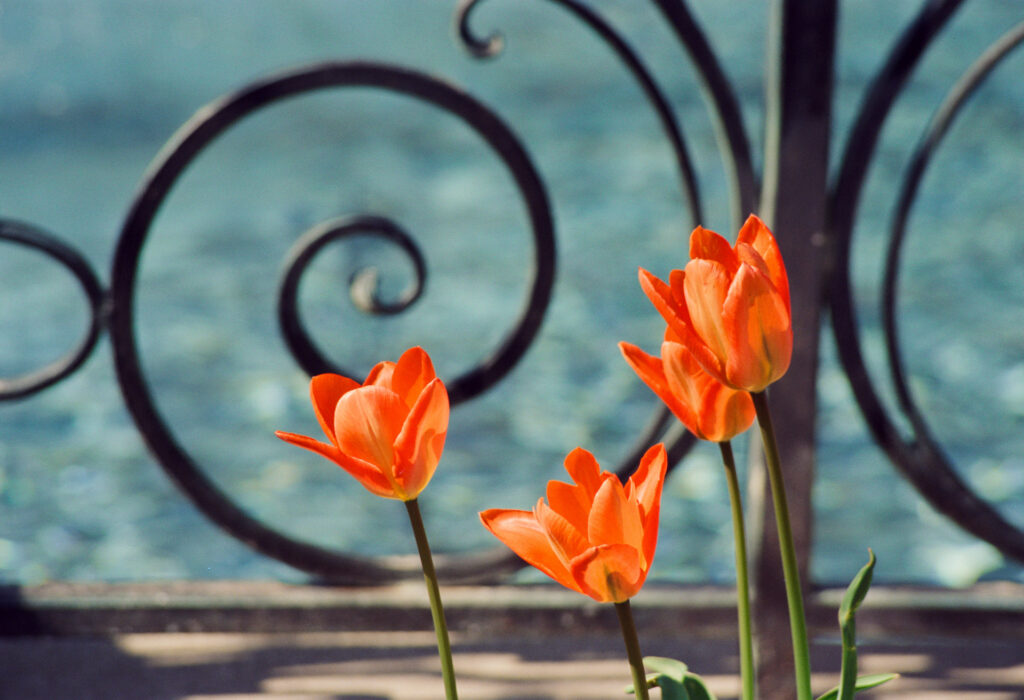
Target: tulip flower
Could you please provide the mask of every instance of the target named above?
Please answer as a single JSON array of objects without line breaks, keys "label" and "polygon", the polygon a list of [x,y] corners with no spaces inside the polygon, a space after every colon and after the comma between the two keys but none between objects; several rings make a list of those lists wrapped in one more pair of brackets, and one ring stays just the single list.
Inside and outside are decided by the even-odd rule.
[{"label": "tulip flower", "polygon": [[755,408],[750,393],[732,389],[707,373],[695,359],[670,326],[666,331],[660,357],[654,357],[632,344],[620,342],[620,349],[628,364],[692,433],[699,438],[718,443],[723,459],[732,515],[737,578],[737,604],[740,638],[740,662],[743,700],[752,700],[754,693],[753,651],[748,570],[744,518],[739,484],[730,439],[750,427],[755,417]]},{"label": "tulip flower", "polygon": [[375,495],[409,502],[417,497],[431,479],[442,454],[449,418],[449,402],[445,386],[436,376],[431,360],[423,348],[415,347],[406,351],[397,362],[381,362],[372,369],[363,383],[335,374],[322,374],[311,378],[310,391],[314,411],[329,443],[305,436],[279,431],[275,434],[283,440],[316,453],[336,463]]},{"label": "tulip flower", "polygon": [[654,357],[631,343],[620,342],[619,347],[625,359],[641,379],[694,435],[701,439],[719,443],[726,442],[749,428],[756,416],[749,393],[732,389],[708,374],[695,359],[686,346],[668,338],[675,337],[671,330],[661,347],[661,357]]},{"label": "tulip flower", "polygon": [[446,388],[436,374],[430,358],[421,347],[412,347],[396,362],[380,362],[371,371],[363,383],[335,374],[322,374],[311,378],[310,393],[315,414],[330,443],[325,443],[306,436],[277,431],[276,435],[283,440],[316,453],[336,463],[375,495],[403,501],[407,510],[422,565],[437,640],[446,700],[458,700],[449,635],[439,588],[439,583],[417,498],[430,480],[441,457],[448,427],[449,402]]},{"label": "tulip flower", "polygon": [[690,260],[683,270],[672,270],[668,284],[642,268],[639,275],[642,288],[669,326],[705,370],[719,381],[737,390],[760,392],[786,373],[791,359],[793,340],[788,279],[778,246],[770,230],[758,217],[751,215],[741,229],[734,247],[714,231],[698,227],[691,233]]},{"label": "tulip flower", "polygon": [[567,455],[564,464],[574,484],[551,480],[547,488],[547,504],[542,497],[532,511],[493,509],[482,512],[480,516],[485,527],[528,563],[537,568],[564,586],[601,602],[623,603],[636,594],[645,581],[655,554],[661,493],[667,466],[667,456],[663,445],[657,444],[645,453],[636,471],[624,486],[615,474],[601,470],[593,454],[579,447]]}]

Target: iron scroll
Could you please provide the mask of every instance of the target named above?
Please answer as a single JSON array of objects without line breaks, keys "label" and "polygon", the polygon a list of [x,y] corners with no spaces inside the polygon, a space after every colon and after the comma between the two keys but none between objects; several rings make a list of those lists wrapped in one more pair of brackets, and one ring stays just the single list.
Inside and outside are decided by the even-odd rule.
[{"label": "iron scroll", "polygon": [[961,478],[929,429],[908,388],[902,367],[894,315],[896,278],[906,218],[929,157],[961,105],[1002,58],[1022,41],[1020,25],[1012,29],[970,68],[937,111],[918,146],[903,185],[891,231],[890,247],[883,284],[883,318],[890,369],[900,408],[912,429],[912,436],[904,438],[881,399],[868,372],[861,346],[851,284],[850,255],[857,205],[869,165],[883,125],[900,90],[931,43],[959,9],[963,0],[937,0],[925,4],[913,22],[907,27],[868,90],[851,131],[830,196],[832,263],[828,296],[831,305],[832,325],[841,364],[872,436],[895,466],[928,502],[968,532],[992,544],[1008,557],[1024,562],[1024,532],[1004,518],[993,506],[980,496]]},{"label": "iron scroll", "polygon": [[[204,474],[171,432],[156,407],[143,372],[136,347],[133,299],[140,255],[156,213],[179,176],[208,144],[244,117],[275,102],[316,90],[357,86],[382,89],[416,98],[457,116],[480,135],[508,168],[525,201],[534,237],[534,265],[529,296],[516,325],[493,354],[482,363],[447,384],[453,403],[469,399],[500,380],[521,358],[539,328],[547,308],[554,279],[555,243],[551,210],[543,183],[518,140],[493,112],[467,94],[435,78],[393,65],[361,62],[327,62],[257,82],[200,110],[167,144],[148,171],[127,216],[115,253],[112,271],[110,328],[117,376],[127,406],[147,444],[169,476],[207,517],[255,550],[324,579],[347,583],[378,583],[419,574],[418,564],[404,559],[374,559],[351,556],[299,541],[272,529],[242,510]],[[395,225],[379,218],[362,218],[344,223],[328,222],[300,246],[287,267],[278,312],[288,317],[294,308],[294,291],[305,262],[326,241],[355,227],[372,228],[416,251]],[[438,573],[448,581],[494,580],[520,564],[504,547],[492,550],[463,556],[438,558]],[[314,349],[296,316],[285,321],[285,334],[301,365],[310,373],[342,371]]]}]

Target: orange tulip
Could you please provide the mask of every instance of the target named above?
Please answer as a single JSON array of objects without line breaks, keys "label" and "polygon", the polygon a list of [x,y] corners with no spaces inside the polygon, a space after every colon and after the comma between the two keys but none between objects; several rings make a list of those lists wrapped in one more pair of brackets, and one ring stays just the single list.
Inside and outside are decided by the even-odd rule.
[{"label": "orange tulip", "polygon": [[642,288],[673,331],[706,371],[720,381],[737,390],[759,392],[784,375],[790,364],[793,340],[788,279],[778,246],[770,230],[758,217],[751,215],[740,230],[735,248],[713,231],[699,227],[692,232],[690,242],[690,261],[683,270],[672,270],[668,284],[641,268],[639,275]]},{"label": "orange tulip", "polygon": [[397,362],[381,362],[374,367],[363,384],[336,374],[324,374],[313,377],[310,384],[311,399],[318,420],[330,443],[324,443],[306,436],[279,431],[275,434],[283,440],[316,453],[336,463],[375,495],[407,501],[415,499],[431,479],[442,453],[449,419],[449,402],[445,386],[436,376],[431,360],[423,348],[415,347],[406,351]]},{"label": "orange tulip", "polygon": [[593,455],[580,447],[567,454],[564,465],[575,484],[551,480],[547,488],[547,504],[541,497],[533,511],[494,509],[479,513],[486,528],[527,562],[569,589],[585,594],[599,602],[624,602],[636,594],[645,581],[655,554],[661,493],[667,466],[667,455],[663,445],[659,444],[647,450],[636,471],[624,486],[615,474],[601,470]]},{"label": "orange tulip", "polygon": [[674,334],[669,329],[668,336],[662,345],[660,358],[652,356],[634,345],[624,342],[618,344],[627,362],[647,385],[697,438],[715,442],[725,442],[748,429],[755,418],[755,411],[749,392],[733,390],[705,372],[686,347],[673,339]]}]

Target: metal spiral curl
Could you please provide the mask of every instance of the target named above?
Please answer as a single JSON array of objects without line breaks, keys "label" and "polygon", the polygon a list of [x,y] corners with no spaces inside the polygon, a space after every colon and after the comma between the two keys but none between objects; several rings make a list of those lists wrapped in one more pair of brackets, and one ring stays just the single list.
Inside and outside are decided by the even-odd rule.
[{"label": "metal spiral curl", "polygon": [[87,330],[76,346],[61,358],[42,368],[11,378],[0,378],[0,401],[23,398],[43,390],[67,377],[77,370],[90,356],[97,344],[106,320],[106,294],[97,276],[84,256],[64,242],[34,226],[21,222],[0,219],[0,240],[24,246],[40,252],[62,265],[74,276],[88,302],[90,317]]},{"label": "metal spiral curl", "polygon": [[868,91],[853,126],[830,197],[830,217],[834,250],[830,295],[833,330],[840,359],[856,400],[875,440],[901,472],[934,507],[970,533],[996,546],[1004,555],[1024,562],[1024,534],[962,480],[932,435],[908,389],[900,356],[894,316],[895,288],[900,250],[910,207],[930,156],[961,106],[996,65],[1024,39],[1024,25],[1018,25],[983,54],[956,85],[939,108],[918,145],[902,187],[891,233],[890,256],[886,266],[883,314],[890,365],[900,408],[908,418],[914,434],[911,440],[905,439],[889,416],[867,370],[860,344],[850,278],[850,255],[854,217],[868,167],[883,125],[899,92],[931,42],[953,16],[963,0],[939,0],[926,4],[900,39]]},{"label": "metal spiral curl", "polygon": [[[489,358],[448,384],[452,403],[477,395],[504,377],[525,353],[539,329],[549,303],[554,279],[555,251],[554,227],[546,190],[527,153],[509,128],[488,108],[460,90],[436,78],[394,65],[363,62],[326,62],[257,82],[204,108],[178,131],[148,170],[126,218],[115,252],[112,275],[110,331],[118,380],[128,408],[148,446],[168,475],[209,519],[255,550],[331,582],[362,584],[383,583],[420,574],[416,560],[402,557],[368,558],[348,555],[291,538],[272,529],[240,508],[212,482],[179,443],[157,410],[139,360],[135,337],[134,304],[135,282],[142,249],[156,214],[179,177],[203,149],[240,119],[277,101],[328,88],[365,87],[387,90],[431,104],[459,118],[479,135],[506,166],[522,196],[528,214],[535,246],[530,292],[516,324]],[[286,269],[284,287],[279,297],[279,312],[295,310],[295,295],[302,270],[319,247],[346,230],[367,225],[408,247],[415,262],[419,255],[411,241],[387,220],[362,218],[340,225],[330,222],[308,234],[310,238],[300,245]],[[523,565],[507,548],[497,547],[477,554],[437,558],[439,577],[452,582],[494,581]],[[287,321],[287,334],[300,363],[310,374],[338,370],[316,350],[299,324]],[[390,308],[364,291],[355,292],[369,307]],[[394,310],[410,305],[419,292],[414,289]],[[368,287],[365,275],[357,287]]]},{"label": "metal spiral curl", "polygon": [[[367,267],[356,271],[350,280],[349,289],[353,304],[360,310],[370,314],[393,315],[403,312],[419,299],[425,286],[427,272],[423,255],[416,243],[402,228],[388,218],[364,215],[335,219],[316,226],[299,238],[289,251],[284,273],[279,289],[278,318],[283,337],[292,353],[304,370],[311,375],[317,374],[333,364],[315,345],[302,322],[297,300],[302,276],[317,254],[330,243],[354,236],[372,236],[391,242],[404,251],[413,265],[414,277],[397,301],[389,302],[379,297],[379,274],[375,267]],[[337,367],[336,372],[345,376],[356,376],[356,372]]]},{"label": "metal spiral curl", "polygon": [[459,0],[455,10],[453,23],[458,37],[467,50],[476,58],[492,58],[501,53],[504,48],[504,37],[498,32],[493,32],[486,37],[480,37],[473,32],[469,24],[469,16],[478,4],[480,0]]}]

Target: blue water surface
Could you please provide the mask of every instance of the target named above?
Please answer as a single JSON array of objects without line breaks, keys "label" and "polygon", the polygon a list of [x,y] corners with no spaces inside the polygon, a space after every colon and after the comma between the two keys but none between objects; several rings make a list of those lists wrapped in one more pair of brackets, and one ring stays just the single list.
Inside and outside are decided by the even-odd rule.
[{"label": "blue water surface", "polygon": [[[23,0],[0,4],[0,216],[38,224],[82,252],[106,284],[120,228],[143,172],[173,133],[200,107],[258,78],[320,60],[365,58],[407,65],[463,86],[513,126],[550,190],[558,236],[558,273],[553,301],[538,339],[511,374],[485,394],[454,409],[443,465],[421,499],[436,550],[467,551],[494,544],[475,518],[484,507],[531,507],[570,449],[585,445],[608,467],[619,463],[657,404],[619,357],[618,339],[656,349],[660,322],[635,283],[638,265],[663,275],[684,264],[691,221],[668,144],[640,90],[604,44],[555,4],[492,1],[473,15],[478,32],[502,31],[507,48],[496,60],[473,60],[452,35],[450,2],[419,0],[170,0]],[[409,260],[393,247],[365,237],[332,246],[316,259],[301,288],[300,307],[313,336],[331,358],[358,375],[414,343],[428,349],[445,379],[464,373],[490,355],[513,326],[528,293],[533,243],[523,202],[507,172],[478,136],[453,116],[393,93],[353,88],[327,91],[281,102],[244,120],[205,150],[170,193],[147,239],[137,280],[136,313],[142,365],[162,415],[194,460],[245,509],[288,535],[359,554],[407,553],[413,549],[400,505],[371,497],[334,466],[275,440],[276,428],[317,435],[303,374],[279,336],[274,308],[283,260],[296,239],[318,222],[353,213],[387,214],[412,234],[430,272],[423,297],[405,313],[384,317],[363,315],[349,301],[347,279],[366,264],[380,267],[383,296],[396,299],[413,277]],[[1002,63],[960,116],[929,168],[911,217],[899,288],[900,335],[912,386],[934,432],[967,481],[1016,525],[1024,527],[1024,240],[1019,222],[1024,211],[1024,51]],[[250,551],[197,513],[147,453],[116,386],[109,342],[104,339],[82,370],[44,393],[0,406],[0,579],[8,581],[274,578],[300,582],[306,575]],[[824,336],[813,574],[822,583],[847,580],[863,562],[868,545],[879,555],[877,579],[963,585],[984,578],[1024,579],[1023,570],[935,513],[893,469],[866,431],[826,331]],[[854,252],[856,296],[871,373],[884,386],[888,374],[878,307],[889,218],[911,150],[943,96],[976,56],[1022,16],[1016,3],[980,0],[963,9],[926,55],[889,117],[860,208]],[[58,357],[85,332],[86,303],[64,270],[35,253],[0,242],[0,376],[16,376]],[[728,582],[733,576],[728,505],[716,448],[700,445],[668,480],[655,579]],[[727,181],[695,69],[656,9],[632,0],[593,3],[644,56],[672,102],[698,167],[706,225],[730,236]],[[757,162],[762,142],[764,52],[768,3],[690,2],[735,87]],[[861,96],[918,2],[860,3],[842,2],[833,152],[838,157]]]}]

